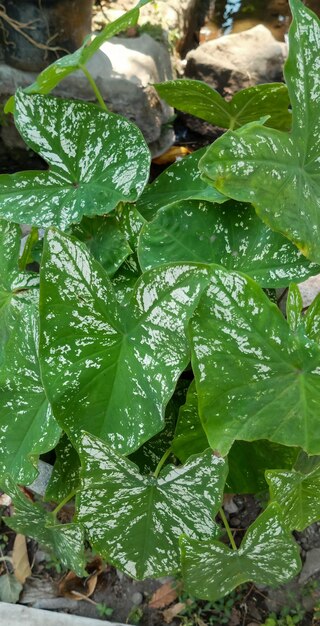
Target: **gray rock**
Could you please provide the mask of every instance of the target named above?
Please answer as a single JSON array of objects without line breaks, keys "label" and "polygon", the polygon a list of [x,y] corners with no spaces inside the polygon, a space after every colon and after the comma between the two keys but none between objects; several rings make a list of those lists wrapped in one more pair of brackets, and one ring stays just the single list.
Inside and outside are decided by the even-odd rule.
[{"label": "gray rock", "polygon": [[143,600],[143,594],[140,592],[135,592],[134,594],[133,592],[132,598],[131,598],[134,605],[138,606],[142,604]]},{"label": "gray rock", "polygon": [[[172,79],[172,72],[170,56],[168,50],[161,44],[154,40],[147,33],[141,36],[134,38],[114,38],[104,44],[101,48],[88,63],[88,68],[96,82],[110,110],[123,115],[138,125],[151,149],[153,156],[159,155],[173,144],[173,131],[166,129],[163,133],[163,127],[172,116],[173,110],[165,103],[161,101],[151,83]],[[58,96],[93,101],[94,97],[91,86],[82,72],[78,71],[71,75],[59,84],[53,93]],[[4,64],[0,64],[0,101],[4,102],[7,97],[13,94],[18,86],[25,87],[34,81],[35,75],[10,68]],[[7,148],[21,147],[21,140],[12,125],[6,125],[1,128],[1,137]]]},{"label": "gray rock", "polygon": [[307,552],[306,559],[301,573],[299,578],[299,582],[302,586],[312,577],[320,572],[320,548],[314,548]]},{"label": "gray rock", "polygon": [[309,306],[314,299],[320,292],[320,275],[316,275],[311,277],[305,281],[299,284],[299,288],[302,296],[303,302],[303,306],[305,307]]},{"label": "gray rock", "polygon": [[47,488],[53,470],[53,466],[39,459],[38,464],[38,469],[39,473],[38,475],[31,485],[27,487],[35,494],[43,496]]},{"label": "gray rock", "polygon": [[286,44],[277,41],[266,27],[261,24],[251,29],[235,34],[228,35],[202,44],[195,50],[188,53],[185,73],[187,77],[204,81],[216,89],[223,95],[229,95],[247,87],[262,83],[278,81],[282,79],[283,66],[287,53]]}]

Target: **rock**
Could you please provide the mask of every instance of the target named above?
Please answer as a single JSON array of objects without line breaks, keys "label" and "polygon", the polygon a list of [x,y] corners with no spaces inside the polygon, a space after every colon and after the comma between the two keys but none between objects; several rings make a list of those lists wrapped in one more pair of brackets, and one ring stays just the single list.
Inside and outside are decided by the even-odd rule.
[{"label": "rock", "polygon": [[188,53],[185,73],[188,78],[203,80],[224,95],[229,95],[247,87],[262,83],[279,81],[283,79],[282,70],[287,53],[286,43],[278,42],[264,25],[259,25],[246,31],[225,36],[202,44],[195,50]]},{"label": "rock", "polygon": [[[123,115],[138,125],[144,135],[153,155],[157,156],[169,148],[173,142],[174,135],[172,129],[167,129],[163,133],[163,127],[173,115],[173,109],[160,100],[155,90],[151,85],[156,82],[172,79],[172,70],[169,52],[165,47],[145,33],[139,37],[133,38],[114,38],[106,42],[88,63],[88,68],[99,88],[110,110]],[[78,71],[68,77],[57,86],[53,93],[61,97],[95,101],[91,86],[82,72]],[[18,86],[25,87],[34,81],[36,75],[11,68],[4,64],[0,64],[0,101],[5,101],[7,97],[13,94]],[[8,148],[21,147],[21,140],[14,128],[8,125],[1,128],[1,138]]]},{"label": "rock", "polygon": [[51,477],[52,472],[53,470],[53,466],[39,459],[38,464],[38,469],[39,473],[35,480],[28,487],[32,492],[38,495],[44,496],[46,490]]},{"label": "rock", "polygon": [[299,584],[303,585],[311,578],[316,574],[320,573],[320,548],[314,548],[307,552],[306,559],[301,573],[299,579]]},{"label": "rock", "polygon": [[305,281],[299,284],[299,288],[302,296],[303,302],[303,306],[305,307],[309,306],[314,299],[320,292],[320,275],[316,275],[311,277]]},{"label": "rock", "polygon": [[142,604],[144,598],[142,593],[137,591],[132,594],[132,598],[131,598],[134,605],[138,606]]}]

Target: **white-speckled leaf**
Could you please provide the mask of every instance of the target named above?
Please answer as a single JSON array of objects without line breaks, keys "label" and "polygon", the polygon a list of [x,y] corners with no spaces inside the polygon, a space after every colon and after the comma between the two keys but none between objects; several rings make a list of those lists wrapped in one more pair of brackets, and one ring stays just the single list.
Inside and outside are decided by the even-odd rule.
[{"label": "white-speckled leaf", "polygon": [[58,524],[54,519],[53,515],[45,510],[39,503],[34,503],[21,492],[11,479],[8,478],[1,483],[1,487],[12,497],[14,506],[14,516],[6,518],[6,522],[8,526],[17,532],[34,539],[47,548],[52,551],[56,558],[67,568],[75,572],[79,576],[85,576],[84,541],[84,535],[82,526],[78,523]]},{"label": "white-speckled leaf", "polygon": [[191,264],[174,264],[152,270],[141,277],[135,287],[129,305],[119,305],[110,281],[103,269],[91,256],[84,244],[55,231],[49,231],[44,247],[40,300],[42,336],[41,347],[42,374],[45,388],[57,419],[75,442],[81,428],[106,439],[125,455],[132,452],[163,428],[165,407],[174,391],[177,380],[189,361],[189,344],[186,334],[189,320],[209,279],[208,266]]},{"label": "white-speckled leaf", "polygon": [[148,185],[144,190],[136,205],[137,209],[147,220],[151,220],[159,209],[168,205],[174,202],[191,199],[196,199],[219,203],[225,202],[228,198],[220,193],[210,185],[202,180],[200,176],[199,165],[199,161],[206,151],[205,147],[176,162],[159,175],[152,184]]},{"label": "white-speckled leaf", "polygon": [[0,372],[0,476],[7,474],[19,483],[24,484],[30,484],[35,478],[37,474],[37,462],[39,455],[54,448],[59,438],[61,431],[53,415],[42,385],[38,355],[38,315],[37,308],[31,304],[25,304],[12,318],[12,332],[6,345],[5,355]]},{"label": "white-speckled leaf", "polygon": [[0,367],[4,357],[4,349],[10,335],[14,331],[14,327],[17,313],[24,305],[27,302],[33,301],[35,297],[34,290],[39,284],[39,275],[32,272],[20,272],[18,266],[20,248],[21,230],[17,225],[0,220]]},{"label": "white-speckled leaf", "polygon": [[76,225],[72,228],[71,234],[81,241],[85,242],[92,255],[98,260],[111,277],[119,268],[132,251],[121,229],[117,219],[113,216],[108,215],[106,216],[98,216],[94,218],[83,218],[80,224]]},{"label": "white-speckled leaf", "polygon": [[264,116],[268,116],[266,124],[272,128],[288,131],[291,127],[291,114],[289,110],[289,99],[287,87],[282,83],[261,84],[249,87],[238,92],[228,102],[218,92],[202,81],[186,79],[181,79],[154,85],[161,98],[177,109],[192,114],[218,127],[236,129],[243,125],[256,120]]},{"label": "white-speckled leaf", "polygon": [[83,216],[94,216],[108,213],[121,201],[133,202],[138,198],[148,180],[150,160],[149,150],[139,129],[133,124],[121,116],[105,112],[93,104],[36,95],[27,95],[21,90],[16,93],[15,124],[27,145],[43,157],[49,166],[49,172],[23,172],[0,175],[0,215],[15,222],[22,222],[43,227],[54,225],[64,229],[71,224],[80,222]]},{"label": "white-speckled leaf", "polygon": [[127,459],[117,454],[101,440],[86,434],[83,438],[80,449],[80,456],[83,468],[82,488],[79,494],[78,509],[78,519],[83,523],[93,548],[105,558],[130,576],[138,578],[165,576],[179,570],[179,537],[181,533],[187,533],[192,537],[204,539],[217,534],[218,528],[213,519],[220,508],[227,468],[225,461],[221,458],[214,456],[211,450],[207,450],[201,455],[191,457],[190,461],[184,466],[176,467],[169,465],[163,469],[158,478],[141,475],[137,466]]},{"label": "white-speckled leaf", "polygon": [[200,417],[211,447],[220,451],[223,455],[227,454],[234,440],[267,439],[284,445],[301,447],[310,454],[318,454],[320,450],[320,429],[319,414],[320,392],[320,346],[303,334],[292,332],[277,306],[271,302],[261,288],[250,277],[216,267],[213,271],[210,285],[203,297],[191,323],[192,347],[192,359],[198,395]]},{"label": "white-speckled leaf", "polygon": [[292,331],[296,331],[302,323],[302,319],[301,314],[302,314],[303,302],[301,294],[299,288],[295,283],[291,283],[288,291],[286,305],[286,315],[288,323]]},{"label": "white-speckled leaf", "polygon": [[182,567],[182,572],[186,590],[195,597],[215,601],[229,593],[241,584],[251,581],[260,585],[267,585],[273,587],[283,584],[291,579],[299,572],[301,565],[298,546],[287,531],[282,518],[280,509],[277,504],[271,504],[248,529],[238,550],[231,550],[224,544],[217,541],[200,542],[186,537],[181,537]]},{"label": "white-speckled leaf", "polygon": [[312,339],[318,343],[320,343],[320,292],[315,298],[309,307],[307,312],[304,318],[304,323],[307,335]]},{"label": "white-speckled leaf", "polygon": [[[42,71],[37,77],[35,82],[24,90],[27,93],[36,93],[47,94],[65,78],[72,73],[84,66],[89,60],[99,49],[104,42],[120,32],[132,27],[137,23],[139,16],[139,8],[146,4],[151,0],[140,0],[135,7],[104,27],[102,31],[92,39],[90,43],[86,40],[80,48],[71,54],[67,54],[60,58]],[[14,112],[14,97],[12,96],[7,103],[5,109],[5,113]]]},{"label": "white-speckled leaf", "polygon": [[319,499],[320,483],[320,463],[318,458],[315,468],[308,472],[304,472],[293,470],[270,470],[266,472],[266,479],[269,485],[271,500],[276,502],[280,505],[287,527],[291,530],[303,531],[308,526],[320,519],[320,503]]},{"label": "white-speckled leaf", "polygon": [[112,285],[118,302],[122,305],[128,305],[132,296],[136,284],[142,273],[138,261],[136,254],[131,254],[124,262],[112,279]]},{"label": "white-speckled leaf", "polygon": [[234,132],[228,132],[214,143],[200,162],[200,167],[208,182],[209,178],[218,190],[237,200],[252,202],[261,218],[273,229],[283,233],[299,247],[307,257],[316,262],[320,263],[320,175],[319,171],[320,153],[320,20],[298,0],[290,0],[293,19],[289,32],[289,56],[285,66],[285,75],[292,107],[292,130],[290,134],[260,126],[248,126]]},{"label": "white-speckled leaf", "polygon": [[78,454],[65,434],[63,434],[55,449],[55,454],[56,458],[47,488],[45,494],[45,500],[59,502],[65,498],[78,487],[80,478],[79,479],[80,462]]},{"label": "white-speckled leaf", "polygon": [[291,280],[301,281],[311,275],[319,273],[320,266],[309,262],[290,241],[267,227],[256,214],[251,205],[230,201],[222,205],[196,200],[184,200],[160,209],[154,219],[143,226],[139,240],[138,254],[141,267],[146,270],[168,262],[203,262],[220,264],[231,270],[239,270],[251,276],[263,287],[276,287],[287,286]]}]

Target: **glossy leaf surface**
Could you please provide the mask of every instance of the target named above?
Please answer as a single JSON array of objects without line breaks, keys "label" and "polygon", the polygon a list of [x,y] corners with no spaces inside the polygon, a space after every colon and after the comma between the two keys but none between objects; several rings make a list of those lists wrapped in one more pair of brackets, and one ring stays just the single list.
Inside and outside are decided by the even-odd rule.
[{"label": "glossy leaf surface", "polygon": [[196,80],[182,79],[154,85],[160,97],[172,106],[180,110],[194,115],[218,127],[229,129],[236,129],[250,122],[257,120],[264,116],[270,116],[265,125],[281,130],[289,130],[291,126],[291,115],[289,111],[289,99],[287,87],[281,83],[261,84],[244,89],[235,94],[230,101],[225,100],[218,92],[205,83]]},{"label": "glossy leaf surface", "polygon": [[141,267],[146,270],[168,262],[201,262],[221,264],[228,269],[242,271],[252,277],[263,287],[276,287],[287,286],[291,280],[301,281],[306,277],[319,272],[320,266],[309,262],[297,249],[294,245],[281,235],[272,231],[259,218],[251,205],[229,201],[222,205],[193,200],[184,200],[159,209],[154,219],[143,226],[139,240],[138,254]]},{"label": "glossy leaf surface", "polygon": [[13,331],[7,343],[5,356],[2,368],[0,372],[0,401],[1,405],[0,422],[0,476],[8,474],[19,483],[30,484],[35,478],[37,474],[37,461],[40,454],[53,449],[59,439],[61,431],[53,415],[42,385],[38,355],[38,345],[39,337],[37,308],[26,303],[19,313],[16,312],[13,324]]},{"label": "glossy leaf surface", "polygon": [[153,218],[159,209],[175,202],[196,199],[211,202],[221,203],[225,202],[227,198],[201,179],[201,174],[199,170],[199,163],[200,159],[205,153],[207,149],[203,148],[174,163],[155,179],[155,181],[144,189],[143,193],[136,204],[138,211],[142,214],[145,219],[149,220]]},{"label": "glossy leaf surface", "polygon": [[76,225],[72,228],[72,235],[81,241],[85,242],[92,255],[97,259],[111,277],[116,272],[125,260],[132,252],[123,233],[117,220],[114,216],[98,216],[94,218],[83,218],[80,224]]},{"label": "glossy leaf surface", "polygon": [[39,285],[39,276],[31,272],[21,272],[18,267],[20,247],[21,231],[17,225],[0,220],[0,367],[3,360],[5,345],[10,335],[14,330],[17,316],[26,303],[34,300],[34,296],[33,289]]},{"label": "glossy leaf surface", "polygon": [[230,549],[224,544],[217,541],[200,542],[184,536],[181,540],[182,562],[182,571],[187,591],[194,596],[214,601],[229,593],[241,584],[250,581],[263,585],[267,585],[272,587],[286,583],[298,573],[301,566],[298,547],[286,529],[278,505],[272,504],[266,509],[248,529],[239,549],[234,551]]},{"label": "glossy leaf surface", "polygon": [[298,286],[292,283],[289,288],[287,296],[286,307],[286,315],[288,323],[292,331],[296,331],[302,323],[302,314],[303,302],[302,298],[301,293]]},{"label": "glossy leaf surface", "polygon": [[10,220],[45,227],[55,225],[64,229],[71,224],[80,222],[83,216],[94,216],[108,213],[121,201],[135,201],[143,190],[149,174],[150,155],[149,150],[138,128],[121,116],[105,112],[93,104],[38,95],[28,95],[19,90],[16,95],[15,124],[27,145],[45,159],[50,167],[49,171],[30,172],[20,172],[16,174],[4,174],[0,176],[0,215]]},{"label": "glossy leaf surface", "polygon": [[179,535],[184,531],[194,537],[205,538],[216,534],[218,528],[214,521],[214,517],[220,506],[227,466],[224,460],[215,456],[209,449],[201,455],[192,457],[185,466],[177,467],[170,465],[164,468],[158,477],[141,475],[136,465],[116,453],[102,441],[86,434],[81,443],[80,456],[83,467],[82,489],[79,496],[78,518],[84,525],[93,546],[107,561],[112,563],[131,576],[138,578],[151,576],[158,577],[177,571],[179,567]]},{"label": "glossy leaf surface", "polygon": [[[120,32],[133,26],[137,23],[139,16],[139,8],[146,4],[151,0],[140,0],[136,7],[122,15],[111,23],[106,25],[104,28],[91,42],[85,41],[83,45],[73,53],[64,56],[53,63],[41,72],[34,83],[25,89],[25,92],[33,94],[35,93],[46,94],[50,93],[62,80],[72,73],[84,66],[99,49],[104,42]],[[12,97],[8,102],[5,109],[6,113],[14,111],[14,98]]]},{"label": "glossy leaf surface", "polygon": [[234,132],[229,132],[213,144],[201,161],[200,167],[207,181],[211,180],[213,185],[220,191],[239,201],[248,201],[253,203],[259,216],[273,229],[283,233],[299,247],[307,257],[316,262],[320,263],[320,245],[319,241],[320,189],[319,169],[320,137],[319,115],[320,93],[319,66],[320,38],[320,20],[298,0],[291,0],[290,4],[293,16],[293,20],[289,33],[289,56],[285,66],[285,75],[292,107],[292,130],[289,134],[259,126],[248,126]]},{"label": "glossy leaf surface", "polygon": [[74,442],[82,428],[107,440],[124,454],[132,452],[164,427],[164,409],[174,391],[176,382],[189,361],[189,343],[186,336],[187,326],[209,277],[207,265],[175,264],[145,273],[136,285],[129,304],[120,306],[108,277],[101,266],[90,255],[84,245],[55,231],[49,231],[44,250],[41,280],[42,373],[45,387],[56,416]]},{"label": "glossy leaf surface", "polygon": [[80,576],[85,576],[84,565],[84,549],[83,544],[84,540],[82,527],[78,524],[74,523],[66,524],[54,524],[54,520],[53,516],[42,508],[40,504],[34,503],[21,492],[14,484],[11,480],[7,479],[2,485],[5,490],[13,499],[15,515],[6,519],[8,526],[17,532],[36,540],[42,545],[51,550],[66,568],[70,569]]},{"label": "glossy leaf surface", "polygon": [[280,505],[286,524],[290,530],[295,530],[302,531],[308,526],[320,519],[320,505],[318,496],[320,487],[320,461],[312,471],[307,473],[303,473],[299,471],[285,471],[275,470],[266,472],[266,479],[269,485],[271,500],[275,501]]},{"label": "glossy leaf surface", "polygon": [[[267,485],[264,475],[266,469],[275,468],[292,468],[298,455],[296,449],[266,441],[256,441],[252,442],[236,441],[229,452],[228,457],[229,472],[226,482],[225,491],[232,493],[258,493],[267,489]],[[198,402],[194,380],[190,386],[187,394],[186,403],[181,407],[172,445],[173,452],[183,464],[193,454],[198,454],[210,446],[202,426],[198,412]]]},{"label": "glossy leaf surface", "polygon": [[320,346],[303,335],[292,332],[279,310],[256,283],[244,275],[217,268],[213,272],[210,285],[199,306],[191,323],[193,350],[192,360],[198,395],[200,416],[211,447],[220,451],[223,455],[227,454],[234,440],[245,440],[266,439],[289,446],[300,446],[310,454],[318,454],[320,450],[320,429],[318,408],[320,400]]}]

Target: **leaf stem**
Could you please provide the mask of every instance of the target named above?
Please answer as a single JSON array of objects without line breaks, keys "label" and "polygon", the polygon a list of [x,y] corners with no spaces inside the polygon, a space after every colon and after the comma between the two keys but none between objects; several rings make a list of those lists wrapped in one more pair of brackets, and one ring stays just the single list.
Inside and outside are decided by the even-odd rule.
[{"label": "leaf stem", "polygon": [[100,91],[96,83],[91,74],[85,65],[80,65],[81,69],[85,75],[89,82],[101,107],[102,108],[106,111],[108,111],[108,109],[104,101]]},{"label": "leaf stem", "polygon": [[221,507],[219,511],[219,513],[223,522],[224,525],[233,550],[237,550],[237,547],[234,540],[230,527],[224,512],[223,507]]},{"label": "leaf stem", "polygon": [[171,453],[172,449],[171,448],[171,446],[163,455],[160,460],[154,472],[154,477],[156,477],[157,478],[165,462]]},{"label": "leaf stem", "polygon": [[32,226],[31,230],[27,238],[24,248],[23,252],[19,260],[19,267],[20,271],[24,271],[25,270],[29,260],[33,246],[38,240],[38,231],[37,227],[33,226]]},{"label": "leaf stem", "polygon": [[64,505],[70,501],[76,494],[77,493],[77,489],[74,489],[62,500],[52,512],[52,514],[55,518],[56,517],[58,513]]}]

